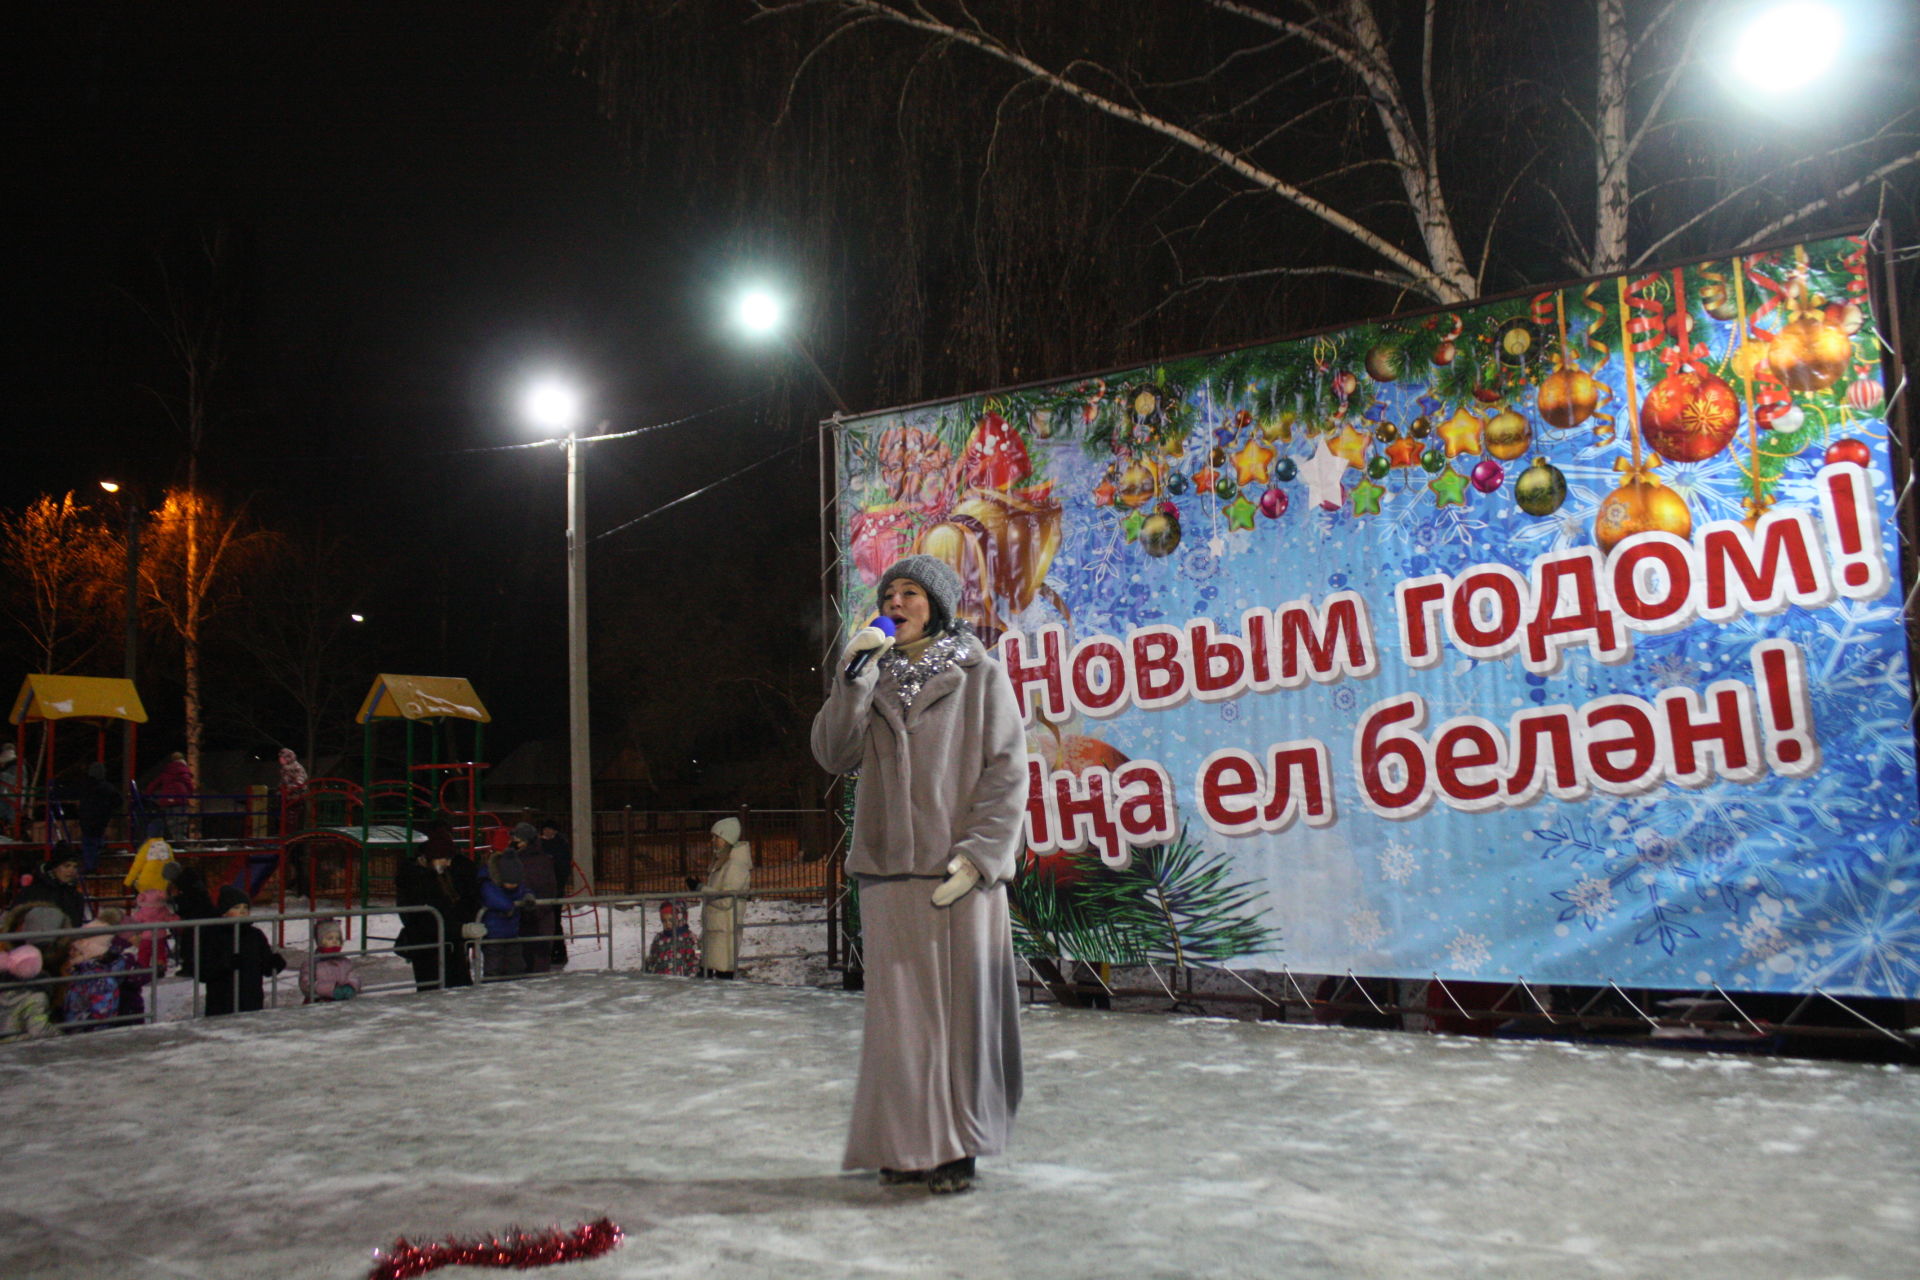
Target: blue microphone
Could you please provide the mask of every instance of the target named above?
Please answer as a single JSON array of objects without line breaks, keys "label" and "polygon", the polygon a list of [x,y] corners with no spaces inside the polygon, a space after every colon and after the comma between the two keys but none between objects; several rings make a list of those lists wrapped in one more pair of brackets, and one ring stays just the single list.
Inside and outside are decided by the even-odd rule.
[{"label": "blue microphone", "polygon": [[886,615],[876,616],[866,629],[881,632],[885,642],[860,650],[846,667],[845,676],[850,680],[857,677],[874,655],[890,647],[897,631],[895,621]]}]

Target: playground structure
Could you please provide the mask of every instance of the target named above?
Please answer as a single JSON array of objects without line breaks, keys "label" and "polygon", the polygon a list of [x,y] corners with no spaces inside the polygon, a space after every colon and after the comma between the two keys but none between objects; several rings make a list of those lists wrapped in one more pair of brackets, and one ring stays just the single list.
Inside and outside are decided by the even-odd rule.
[{"label": "playground structure", "polygon": [[[60,774],[56,749],[60,723],[70,720],[95,727],[94,761],[103,765],[107,762],[108,725],[119,722],[128,728],[120,775],[130,814],[140,806],[133,766],[137,726],[149,720],[134,683],[125,679],[63,675],[30,674],[26,676],[13,704],[9,720],[14,726],[19,784],[8,798],[12,814],[4,834],[15,841],[27,841],[36,809],[43,817],[42,841],[49,849],[56,839],[68,839],[75,816],[72,805],[57,790],[55,780]],[[40,726],[36,741],[30,748],[30,726]]]}]

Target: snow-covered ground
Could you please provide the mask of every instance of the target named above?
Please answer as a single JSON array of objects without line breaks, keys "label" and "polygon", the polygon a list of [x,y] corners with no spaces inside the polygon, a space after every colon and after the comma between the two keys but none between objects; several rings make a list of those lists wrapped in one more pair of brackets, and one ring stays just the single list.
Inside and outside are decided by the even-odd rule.
[{"label": "snow-covered ground", "polygon": [[12,1279],[359,1280],[378,1246],[613,1217],[630,1235],[617,1253],[552,1272],[572,1280],[719,1277],[1526,1277],[1886,1277],[1915,1275],[1920,1237],[1920,1074],[1906,1068],[1670,1054],[1649,1050],[1433,1037],[1180,1017],[1128,1017],[1042,1007],[1023,1015],[1028,1085],[1012,1153],[987,1163],[973,1195],[938,1199],[838,1170],[863,1004],[857,993],[654,977],[581,965],[552,978],[11,1045],[0,1052],[7,1178],[0,1185],[0,1275]]}]

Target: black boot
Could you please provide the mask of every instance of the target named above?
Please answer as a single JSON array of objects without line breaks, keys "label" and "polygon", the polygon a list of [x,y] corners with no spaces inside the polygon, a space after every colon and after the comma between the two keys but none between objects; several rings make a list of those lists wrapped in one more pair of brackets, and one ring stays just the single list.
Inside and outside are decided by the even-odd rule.
[{"label": "black boot", "polygon": [[937,1195],[962,1193],[970,1190],[975,1171],[975,1159],[970,1156],[942,1164],[927,1174],[926,1179],[930,1193]]}]

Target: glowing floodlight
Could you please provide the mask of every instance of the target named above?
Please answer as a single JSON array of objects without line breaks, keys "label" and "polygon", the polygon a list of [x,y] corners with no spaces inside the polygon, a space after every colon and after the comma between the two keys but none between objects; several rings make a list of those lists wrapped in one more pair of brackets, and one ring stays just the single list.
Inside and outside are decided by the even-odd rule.
[{"label": "glowing floodlight", "polygon": [[1798,1],[1768,6],[1749,22],[1739,36],[1734,50],[1733,69],[1747,83],[1775,90],[1801,89],[1826,74],[1836,61],[1844,39],[1844,26],[1838,13],[1831,5]]}]

